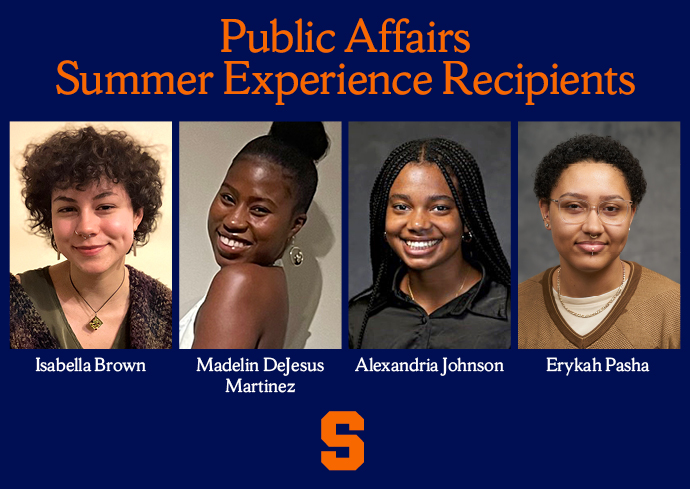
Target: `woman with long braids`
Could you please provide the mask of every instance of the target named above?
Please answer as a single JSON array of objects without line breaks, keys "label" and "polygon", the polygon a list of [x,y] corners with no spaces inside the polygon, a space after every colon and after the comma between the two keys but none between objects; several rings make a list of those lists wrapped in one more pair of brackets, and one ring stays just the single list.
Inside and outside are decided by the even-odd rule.
[{"label": "woman with long braids", "polygon": [[426,139],[407,142],[394,150],[386,160],[375,182],[370,199],[370,247],[374,285],[349,301],[349,348],[428,349],[453,348],[510,348],[510,267],[500,245],[487,209],[482,178],[474,157],[462,145],[446,139]]}]

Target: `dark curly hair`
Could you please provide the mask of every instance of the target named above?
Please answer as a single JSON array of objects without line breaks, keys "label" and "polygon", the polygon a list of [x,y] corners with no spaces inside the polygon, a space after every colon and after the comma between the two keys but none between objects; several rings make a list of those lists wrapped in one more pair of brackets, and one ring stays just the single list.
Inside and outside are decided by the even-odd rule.
[{"label": "dark curly hair", "polygon": [[478,165],[471,153],[461,145],[453,141],[440,138],[409,141],[394,149],[384,163],[375,181],[370,198],[370,250],[374,282],[372,286],[363,292],[371,291],[368,305],[363,318],[362,326],[356,343],[350,347],[361,348],[368,321],[375,301],[388,284],[392,284],[397,268],[403,263],[388,244],[384,235],[386,215],[391,187],[401,171],[407,164],[425,164],[436,165],[442,173],[460,213],[461,221],[473,235],[471,243],[463,243],[462,253],[465,259],[477,260],[484,265],[488,274],[496,281],[510,287],[511,281],[511,270],[500,243],[491,220],[486,202],[483,181]]},{"label": "dark curly hair", "polygon": [[143,208],[143,218],[134,234],[135,241],[141,245],[148,243],[148,234],[154,230],[162,201],[162,182],[159,162],[146,152],[144,148],[123,131],[99,131],[90,126],[82,128],[66,130],[55,133],[42,143],[28,145],[24,152],[25,165],[20,169],[23,186],[22,195],[30,215],[29,221],[32,229],[37,235],[50,237],[53,248],[57,249],[51,230],[52,226],[51,197],[54,189],[65,189],[73,187],[82,190],[103,178],[124,185],[135,212]]},{"label": "dark curly hair", "polygon": [[534,192],[539,200],[548,200],[563,171],[571,165],[580,162],[596,162],[610,164],[622,172],[627,186],[631,194],[631,199],[635,208],[640,203],[646,191],[646,180],[638,159],[634,157],[628,148],[609,136],[604,137],[591,134],[576,136],[558,145],[543,158],[535,173]]}]

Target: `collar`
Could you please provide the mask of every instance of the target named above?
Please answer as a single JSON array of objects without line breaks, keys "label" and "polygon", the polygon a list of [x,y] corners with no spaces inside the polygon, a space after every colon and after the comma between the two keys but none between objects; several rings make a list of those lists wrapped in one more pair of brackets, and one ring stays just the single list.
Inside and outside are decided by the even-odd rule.
[{"label": "collar", "polygon": [[[482,279],[465,293],[457,297],[438,310],[450,308],[449,315],[460,315],[466,310],[476,315],[499,319],[507,319],[510,306],[510,297],[509,288],[492,280],[480,262],[473,262],[472,266],[480,270],[482,274]],[[386,307],[420,307],[412,301],[410,297],[402,292],[399,286],[408,269],[402,264],[396,271],[391,285],[388,291],[382,293],[373,300],[371,315]]]},{"label": "collar", "polygon": [[642,268],[639,264],[631,261],[625,261],[631,266],[630,276],[619,298],[595,328],[584,336],[577,334],[568,324],[559,311],[552,290],[552,277],[559,267],[555,266],[544,273],[541,280],[543,297],[547,311],[554,324],[565,338],[577,348],[586,349],[603,336],[615,323],[620,316],[627,311],[626,307],[636,290],[641,278]]}]

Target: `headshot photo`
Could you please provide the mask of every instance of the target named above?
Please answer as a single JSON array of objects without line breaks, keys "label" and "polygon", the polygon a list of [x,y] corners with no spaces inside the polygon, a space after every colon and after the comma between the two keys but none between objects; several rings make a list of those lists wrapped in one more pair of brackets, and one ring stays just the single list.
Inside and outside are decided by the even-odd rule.
[{"label": "headshot photo", "polygon": [[172,123],[166,122],[10,122],[10,349],[170,349],[172,345],[172,174],[171,167]]},{"label": "headshot photo", "polygon": [[313,349],[342,348],[341,254],[341,124],[333,122],[180,122],[180,290],[179,345],[181,349]]},{"label": "headshot photo", "polygon": [[509,122],[350,122],[349,127],[349,349],[506,349],[511,347],[510,286],[510,222],[511,218],[510,179],[511,134]]},{"label": "headshot photo", "polygon": [[519,238],[518,347],[528,349],[680,349],[680,124],[676,122],[519,122],[519,159],[518,234]]}]

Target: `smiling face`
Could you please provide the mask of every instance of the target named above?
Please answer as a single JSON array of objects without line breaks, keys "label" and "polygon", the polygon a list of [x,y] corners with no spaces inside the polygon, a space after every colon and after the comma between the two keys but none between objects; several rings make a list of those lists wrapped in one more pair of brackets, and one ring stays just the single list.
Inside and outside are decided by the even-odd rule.
[{"label": "smiling face", "polygon": [[391,187],[387,209],[385,228],[388,243],[394,251],[410,269],[420,271],[432,269],[456,261],[462,264],[462,239],[463,227],[458,209],[452,196],[451,191],[440,169],[434,164],[409,163],[401,171]]},{"label": "smiling face", "polygon": [[282,255],[290,239],[299,231],[306,220],[306,215],[295,211],[296,200],[291,179],[279,165],[257,157],[243,157],[234,161],[227,173],[219,191],[211,205],[208,218],[208,230],[217,263],[221,266],[237,263],[253,263],[266,266],[270,265]]},{"label": "smiling face", "polygon": [[[619,266],[616,262],[626,243],[630,225],[635,213],[635,208],[631,209],[627,216],[622,222],[615,224],[602,222],[597,214],[595,207],[603,202],[610,201],[614,203],[631,200],[631,196],[621,171],[611,165],[604,163],[581,162],[573,164],[564,170],[551,193],[551,199],[589,201],[591,209],[588,215],[577,220],[585,219],[583,223],[566,223],[560,216],[557,203],[540,201],[540,210],[551,226],[553,240],[561,259],[562,266],[588,272],[598,271],[612,265]],[[601,211],[610,213],[615,209],[611,207]],[[580,211],[576,204],[572,204],[574,210],[569,212]]]},{"label": "smiling face", "polygon": [[103,273],[115,267],[122,266],[125,256],[133,244],[133,235],[143,216],[143,210],[133,211],[131,201],[122,184],[115,184],[106,179],[80,190],[73,187],[63,190],[54,188],[51,198],[52,227],[55,241],[59,251],[75,266],[84,273],[93,274]]}]

